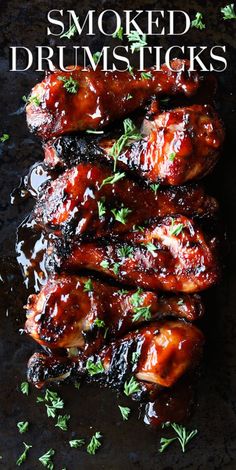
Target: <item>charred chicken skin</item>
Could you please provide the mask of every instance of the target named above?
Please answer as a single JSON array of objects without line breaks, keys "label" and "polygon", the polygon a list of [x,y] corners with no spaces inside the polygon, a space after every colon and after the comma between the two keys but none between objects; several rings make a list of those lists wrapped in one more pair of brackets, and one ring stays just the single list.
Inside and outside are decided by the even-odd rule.
[{"label": "charred chicken skin", "polygon": [[46,139],[73,131],[83,131],[89,129],[101,129],[111,122],[125,116],[141,106],[154,94],[170,94],[183,93],[189,96],[194,94],[199,87],[199,73],[188,71],[189,61],[174,59],[171,64],[173,71],[164,64],[159,72],[152,69],[146,71],[151,73],[151,79],[144,79],[140,71],[126,72],[105,72],[100,69],[94,71],[88,68],[84,70],[80,67],[69,67],[65,72],[57,71],[49,75],[40,83],[33,88],[31,95],[32,98],[26,108],[27,120],[30,130],[37,133],[41,138]]},{"label": "charred chicken skin", "polygon": [[151,189],[143,188],[131,179],[125,178],[125,173],[120,173],[115,183],[114,174],[108,167],[99,164],[81,163],[74,167],[67,170],[45,188],[36,206],[33,216],[39,225],[55,230],[58,234],[71,232],[77,235],[85,233],[93,234],[98,237],[126,232],[136,225],[140,225],[151,218],[162,217],[178,213],[191,216],[211,214],[215,212],[218,206],[214,199],[205,195],[202,189],[197,186],[184,186],[173,189],[161,189],[156,193]]},{"label": "charred chicken skin", "polygon": [[158,318],[173,316],[186,319],[191,321],[200,318],[203,312],[203,306],[200,298],[197,294],[192,296],[186,295],[160,295],[150,291],[134,290],[121,290],[98,280],[66,274],[50,278],[39,294],[29,296],[27,307],[27,319],[25,325],[25,331],[43,346],[53,349],[58,348],[78,348],[86,352],[96,351],[106,341],[112,338],[121,336],[128,331],[137,327],[140,323]]},{"label": "charred chicken skin", "polygon": [[105,346],[96,354],[83,358],[83,355],[71,357],[60,357],[37,353],[32,356],[28,364],[28,380],[39,387],[52,380],[63,380],[69,376],[73,378],[84,377],[91,381],[98,381],[116,389],[125,390],[130,379],[136,382],[136,395],[140,396],[140,392],[151,390],[148,385],[152,385],[160,387],[171,387],[189,370],[195,368],[201,357],[204,340],[203,335],[199,329],[193,325],[180,321],[158,321],[131,332],[122,338],[116,340]]},{"label": "charred chicken skin", "polygon": [[[156,117],[152,123],[150,132],[148,136],[131,144],[116,157],[116,164],[122,170],[130,170],[150,183],[156,182],[167,185],[179,185],[191,180],[201,178],[211,171],[217,161],[224,138],[224,132],[222,124],[213,108],[208,105],[194,105],[189,107],[179,108],[165,112]],[[104,159],[113,160],[112,147],[116,142],[111,139],[100,139],[98,143],[87,142],[79,136],[63,136],[45,144],[45,161],[48,166],[52,167],[57,165],[62,166],[74,164],[89,158],[93,160]]]},{"label": "charred chicken skin", "polygon": [[53,256],[54,260],[53,264],[62,270],[77,271],[81,269],[88,269],[100,272],[122,283],[133,286],[137,286],[145,289],[192,293],[201,291],[215,284],[219,277],[219,269],[216,254],[214,238],[208,241],[200,229],[196,227],[194,222],[183,216],[165,217],[157,223],[144,228],[139,228],[135,231],[123,235],[122,240],[109,242],[104,244],[102,240],[87,243],[76,241],[69,243],[68,251],[63,245]]}]

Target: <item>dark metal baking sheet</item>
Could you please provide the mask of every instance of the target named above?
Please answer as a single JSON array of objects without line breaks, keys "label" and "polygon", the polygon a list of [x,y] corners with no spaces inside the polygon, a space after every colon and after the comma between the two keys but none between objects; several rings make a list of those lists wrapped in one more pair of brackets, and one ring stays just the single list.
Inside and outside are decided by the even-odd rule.
[{"label": "dark metal baking sheet", "polygon": [[[236,347],[236,258],[236,180],[235,145],[236,74],[235,37],[236,21],[222,21],[219,9],[227,2],[219,1],[163,1],[154,2],[142,0],[128,1],[56,1],[32,0],[28,1],[2,0],[0,12],[1,16],[0,38],[1,68],[0,93],[1,122],[0,131],[9,133],[11,137],[0,149],[0,214],[1,242],[0,277],[1,294],[0,299],[1,317],[0,328],[1,332],[0,425],[1,430],[0,453],[2,457],[0,464],[6,470],[14,469],[16,460],[23,448],[22,440],[33,445],[27,460],[22,468],[29,470],[43,468],[37,458],[51,447],[56,450],[54,461],[56,469],[110,470],[133,469],[146,470],[155,469],[164,470],[197,469],[195,470],[236,469]],[[22,105],[21,96],[26,94],[40,77],[34,71],[9,73],[9,45],[24,45],[31,47],[41,44],[50,44],[46,35],[46,13],[51,8],[85,10],[94,9],[98,12],[110,8],[117,9],[183,9],[191,13],[202,10],[207,26],[205,31],[192,30],[185,37],[155,39],[156,43],[167,47],[175,43],[215,45],[226,44],[229,66],[226,72],[217,74],[220,86],[218,107],[226,125],[227,137],[224,154],[214,173],[207,181],[207,186],[220,201],[224,218],[227,224],[231,247],[223,282],[208,294],[205,328],[207,339],[203,372],[199,385],[197,408],[189,426],[199,429],[199,434],[185,455],[174,445],[161,455],[158,450],[161,431],[149,431],[134,413],[127,423],[122,423],[117,404],[125,401],[108,390],[101,390],[94,386],[85,386],[79,391],[70,386],[61,386],[60,393],[66,402],[66,412],[72,416],[68,432],[64,433],[55,427],[53,420],[47,418],[42,406],[36,404],[37,391],[32,390],[28,398],[19,392],[19,384],[25,379],[26,363],[30,354],[37,348],[33,342],[18,332],[23,323],[24,313],[22,308],[27,295],[15,260],[14,245],[16,228],[33,203],[24,202],[11,206],[9,195],[29,166],[42,157],[40,143],[27,131],[24,115],[17,111]],[[103,434],[103,446],[96,456],[89,456],[85,450],[69,449],[68,440],[75,436],[91,436],[97,429]],[[27,419],[30,423],[30,431],[22,436],[18,433],[16,422]],[[97,50],[104,44],[100,36],[86,40]]]}]

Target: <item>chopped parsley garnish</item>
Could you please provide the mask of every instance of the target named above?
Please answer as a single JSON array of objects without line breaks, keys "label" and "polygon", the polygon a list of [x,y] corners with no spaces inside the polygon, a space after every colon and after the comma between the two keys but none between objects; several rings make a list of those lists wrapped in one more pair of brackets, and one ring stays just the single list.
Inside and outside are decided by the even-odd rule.
[{"label": "chopped parsley garnish", "polygon": [[45,405],[47,410],[47,416],[50,417],[55,418],[58,409],[62,409],[64,407],[64,403],[62,399],[58,396],[57,392],[54,392],[46,388],[45,397],[37,397],[37,403],[44,402]]},{"label": "chopped parsley garnish", "polygon": [[127,71],[128,69],[128,71],[133,78],[134,78],[134,76],[133,67],[129,65]]},{"label": "chopped parsley garnish", "polygon": [[39,460],[42,464],[45,467],[50,470],[53,470],[54,466],[54,465],[51,459],[54,456],[55,452],[53,449],[49,449],[46,453],[39,458]]},{"label": "chopped parsley garnish", "polygon": [[27,98],[24,94],[24,96],[22,96],[22,100],[27,104],[25,105],[33,103],[35,106],[39,106],[41,102],[40,98],[38,96],[34,95],[28,96]]},{"label": "chopped parsley garnish", "polygon": [[86,292],[92,292],[93,290],[93,286],[92,281],[93,280],[89,279],[84,283],[84,287],[83,291]]},{"label": "chopped parsley garnish", "polygon": [[163,436],[160,440],[161,447],[159,448],[159,452],[162,453],[171,443],[177,439],[176,437],[172,438],[163,438]]},{"label": "chopped parsley garnish", "polygon": [[[69,39],[75,35],[77,31],[77,29],[75,25],[76,24],[72,25],[71,25],[67,32],[63,33],[60,37],[60,38],[64,38],[65,37]],[[79,20],[79,17],[77,17],[77,20]]]},{"label": "chopped parsley garnish", "polygon": [[119,263],[114,263],[113,267],[112,268],[113,271],[115,275],[118,275],[120,266]]},{"label": "chopped parsley garnish", "polygon": [[67,431],[68,427],[68,422],[70,418],[70,415],[63,415],[65,416],[59,415],[57,419],[57,424],[56,422],[55,427],[59,427],[61,430],[66,431]]},{"label": "chopped parsley garnish", "polygon": [[180,223],[179,224],[175,224],[175,222],[173,218],[172,217],[171,225],[169,231],[170,235],[178,236],[182,231],[184,227],[184,224]]},{"label": "chopped parsley garnish", "polygon": [[96,375],[100,373],[104,372],[104,368],[102,363],[100,359],[95,363],[91,358],[89,358],[86,363],[86,368],[90,376]]},{"label": "chopped parsley garnish", "polygon": [[18,429],[20,433],[21,434],[22,434],[28,431],[29,426],[29,422],[27,421],[23,422],[22,420],[22,422],[18,422],[17,425]]},{"label": "chopped parsley garnish", "polygon": [[132,258],[133,253],[134,249],[132,246],[125,245],[127,246],[121,246],[123,247],[119,248],[117,252],[119,257],[122,259],[123,258]]},{"label": "chopped parsley garnish", "polygon": [[130,412],[131,411],[129,407],[125,407],[118,405],[119,408],[122,416],[123,420],[128,420]]},{"label": "chopped parsley garnish", "polygon": [[140,288],[133,294],[132,295],[130,299],[131,304],[135,307],[136,307],[140,306],[142,302],[142,298],[141,296],[143,292],[144,291]]},{"label": "chopped parsley garnish", "polygon": [[0,142],[3,143],[8,140],[10,139],[10,135],[6,133],[4,133],[0,138]]},{"label": "chopped parsley garnish", "polygon": [[92,57],[94,61],[95,64],[98,64],[101,58],[102,54],[101,52],[97,52],[95,53],[94,53]]},{"label": "chopped parsley garnish", "polygon": [[147,250],[153,254],[154,254],[154,253],[157,249],[157,247],[151,242],[147,242],[149,243],[142,243],[142,245],[146,247]]},{"label": "chopped parsley garnish", "polygon": [[195,19],[191,21],[191,26],[201,30],[205,29],[205,24],[201,21],[203,20],[203,16],[202,13],[198,12],[197,12],[195,16]]},{"label": "chopped parsley garnish", "polygon": [[141,78],[145,80],[148,80],[152,78],[152,73],[150,72],[142,72],[141,74]]},{"label": "chopped parsley garnish", "polygon": [[114,161],[114,170],[115,172],[116,168],[117,159],[124,147],[126,146],[132,141],[140,139],[142,137],[140,133],[137,131],[136,127],[130,118],[128,118],[123,121],[124,133],[113,145],[110,151],[109,150],[109,155],[113,157]]},{"label": "chopped parsley garnish", "polygon": [[143,317],[146,321],[150,319],[151,319],[151,314],[150,310],[151,306],[150,305],[148,306],[138,307],[134,307],[134,311],[135,313],[132,318],[132,322],[138,321],[139,320]]},{"label": "chopped parsley garnish", "polygon": [[170,152],[169,159],[172,163],[173,162],[176,156],[176,153],[172,152],[171,154]]},{"label": "chopped parsley garnish", "polygon": [[73,439],[75,440],[70,440],[69,443],[70,447],[73,448],[78,448],[82,447],[85,443],[85,440],[83,439]]},{"label": "chopped parsley garnish", "polygon": [[100,264],[101,267],[105,269],[108,269],[109,267],[109,262],[107,260],[103,260]]},{"label": "chopped parsley garnish", "polygon": [[29,449],[33,447],[32,446],[27,444],[24,441],[23,443],[25,448],[22,454],[21,454],[16,462],[17,467],[18,466],[21,466],[25,461],[26,460]]},{"label": "chopped parsley garnish", "polygon": [[236,14],[234,8],[234,3],[226,5],[224,8],[221,8],[221,13],[223,13],[223,19],[226,20],[232,19],[236,19]]},{"label": "chopped parsley garnish", "polygon": [[127,35],[128,39],[128,40],[131,44],[131,52],[133,53],[136,51],[138,51],[143,47],[147,45],[146,38],[146,34],[141,35],[136,31],[132,31]]},{"label": "chopped parsley garnish", "polygon": [[93,326],[95,326],[99,328],[105,328],[105,322],[102,320],[98,318],[96,318],[93,323]]},{"label": "chopped parsley garnish", "polygon": [[102,181],[102,183],[100,187],[100,189],[105,185],[110,184],[114,184],[120,180],[121,179],[125,177],[125,173],[122,173],[118,172],[113,175],[109,177],[108,177]]},{"label": "chopped parsley garnish", "polygon": [[121,40],[123,39],[123,27],[121,26],[118,30],[114,32],[112,36],[113,38],[117,38]]},{"label": "chopped parsley garnish", "polygon": [[115,218],[115,220],[125,225],[126,224],[128,215],[132,212],[130,209],[126,208],[123,208],[119,209],[111,209],[111,211],[113,214]]},{"label": "chopped parsley garnish", "polygon": [[160,186],[160,184],[158,183],[154,184],[151,184],[150,187],[154,192],[156,194]]},{"label": "chopped parsley garnish", "polygon": [[120,295],[124,295],[128,294],[128,291],[124,289],[120,289],[122,290],[118,290],[117,293]]},{"label": "chopped parsley garnish", "polygon": [[106,208],[104,202],[105,202],[105,198],[101,198],[101,200],[97,202],[98,208],[98,214],[99,218],[101,218],[105,215],[106,211]]},{"label": "chopped parsley garnish", "polygon": [[65,76],[59,76],[58,79],[64,83],[63,88],[65,88],[68,93],[75,94],[77,93],[79,85],[78,81],[74,80],[70,74],[70,76],[69,78]]},{"label": "chopped parsley garnish", "polygon": [[133,95],[129,94],[126,96],[126,100],[129,100],[133,98]]},{"label": "chopped parsley garnish", "polygon": [[102,436],[100,432],[96,432],[92,437],[87,447],[87,451],[89,454],[94,455],[98,449],[101,445],[101,444],[100,440]]},{"label": "chopped parsley garnish", "polygon": [[151,318],[151,314],[150,310],[151,306],[142,306],[143,301],[142,300],[142,293],[143,293],[142,289],[139,289],[131,296],[130,301],[134,308],[134,314],[132,320],[133,322],[138,320],[143,317],[145,320],[149,320]]},{"label": "chopped parsley garnish", "polygon": [[130,377],[132,378],[130,380],[125,382],[124,387],[124,391],[125,395],[129,396],[135,393],[140,391],[140,386],[139,384],[134,377]]},{"label": "chopped parsley garnish", "polygon": [[59,406],[60,407],[56,406],[56,407],[52,405],[45,404],[47,411],[47,416],[50,417],[55,418],[56,416],[56,411],[57,409],[61,409],[63,407]]},{"label": "chopped parsley garnish", "polygon": [[131,361],[133,365],[137,363],[140,356],[141,352],[136,351],[132,353],[132,356]]},{"label": "chopped parsley garnish", "polygon": [[184,452],[185,452],[187,444],[188,444],[190,440],[192,440],[195,435],[196,435],[198,431],[196,430],[191,431],[187,431],[187,430],[184,426],[174,423],[166,422],[168,423],[164,423],[162,427],[172,427],[172,429],[176,432],[177,436],[173,438],[167,439],[162,437],[160,441],[161,447],[158,452],[163,452],[167,446],[173,442],[173,441],[178,440],[180,444],[183,453]]},{"label": "chopped parsley garnish", "polygon": [[76,381],[74,382],[74,386],[78,391],[80,388],[80,382]]},{"label": "chopped parsley garnish", "polygon": [[22,382],[20,388],[22,393],[28,396],[29,394],[29,383],[27,382]]}]

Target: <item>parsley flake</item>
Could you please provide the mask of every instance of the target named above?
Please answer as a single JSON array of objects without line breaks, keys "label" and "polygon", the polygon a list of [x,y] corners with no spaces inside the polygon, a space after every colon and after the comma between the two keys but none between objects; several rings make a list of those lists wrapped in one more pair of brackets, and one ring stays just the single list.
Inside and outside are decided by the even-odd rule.
[{"label": "parsley flake", "polygon": [[89,279],[84,283],[84,287],[83,291],[86,292],[92,292],[93,290],[93,286],[92,281],[93,280]]},{"label": "parsley flake", "polygon": [[33,447],[32,446],[27,444],[24,441],[23,443],[25,448],[22,454],[21,454],[16,462],[17,467],[18,466],[21,466],[24,461],[25,463],[25,459],[26,460],[29,449]]},{"label": "parsley flake", "polygon": [[130,209],[126,208],[123,208],[119,209],[111,209],[111,211],[113,214],[115,218],[115,220],[125,225],[126,224],[128,215],[132,212]]},{"label": "parsley flake", "polygon": [[70,76],[69,78],[65,76],[59,76],[58,79],[59,80],[63,82],[63,88],[65,88],[68,93],[75,94],[77,93],[79,85],[78,81],[73,79],[71,75]]},{"label": "parsley flake", "polygon": [[115,172],[116,168],[117,159],[121,153],[121,152],[125,146],[126,147],[132,141],[138,140],[143,136],[137,131],[136,127],[133,122],[130,118],[128,118],[123,121],[124,133],[113,145],[110,151],[109,150],[109,155],[113,157],[114,161],[114,170]]},{"label": "parsley flake", "polygon": [[75,440],[70,440],[69,443],[70,447],[73,448],[78,448],[82,447],[85,443],[85,440],[83,439],[73,439]]},{"label": "parsley flake", "polygon": [[125,245],[121,247],[120,247],[117,252],[118,255],[121,259],[126,258],[132,258],[134,249],[132,246]]},{"label": "parsley flake", "polygon": [[119,408],[122,416],[123,420],[128,420],[130,412],[131,411],[129,407],[125,407],[118,405]]},{"label": "parsley flake", "polygon": [[29,394],[29,383],[27,382],[22,382],[20,388],[22,393],[28,396]]},{"label": "parsley flake", "polygon": [[95,53],[94,53],[92,57],[94,61],[95,64],[98,64],[102,56],[102,53],[101,52],[97,52]]},{"label": "parsley flake", "polygon": [[191,26],[201,30],[205,29],[205,24],[201,21],[203,20],[203,16],[202,13],[198,12],[197,12],[195,16],[195,19],[191,21]]},{"label": "parsley flake", "polygon": [[113,38],[117,38],[121,40],[123,40],[123,27],[121,26],[118,30],[117,28],[117,32],[116,30],[112,35]]},{"label": "parsley flake", "polygon": [[169,159],[172,163],[173,162],[176,156],[176,153],[173,152],[169,154]]},{"label": "parsley flake", "polygon": [[150,187],[153,191],[156,195],[157,193],[157,192],[160,186],[160,183],[155,183],[157,184],[151,184]]},{"label": "parsley flake", "polygon": [[55,452],[53,449],[49,449],[46,453],[39,458],[39,460],[42,464],[45,467],[50,470],[53,470],[54,466],[53,461],[52,463],[51,457],[53,457],[55,453]]},{"label": "parsley flake", "polygon": [[105,269],[109,269],[109,262],[107,260],[103,260],[100,264],[101,267]]},{"label": "parsley flake", "polygon": [[5,140],[9,140],[10,138],[9,134],[3,134],[0,138],[0,142],[2,143],[7,141]]},{"label": "parsley flake", "polygon": [[151,319],[151,314],[150,310],[151,306],[150,305],[148,306],[138,307],[134,307],[134,311],[135,313],[132,318],[132,322],[138,321],[139,320],[143,317],[144,321],[145,319],[146,321]]},{"label": "parsley flake", "polygon": [[96,318],[93,323],[93,326],[95,326],[99,328],[105,328],[105,322],[102,320],[98,318]]},{"label": "parsley flake", "polygon": [[129,396],[135,393],[140,391],[140,386],[139,384],[134,377],[130,377],[132,378],[130,380],[125,382],[124,387],[124,392],[126,396]]},{"label": "parsley flake", "polygon": [[150,72],[142,72],[141,75],[141,79],[146,80],[152,79],[152,73]]},{"label": "parsley flake", "polygon": [[176,437],[172,438],[163,438],[163,436],[160,440],[161,447],[159,448],[159,452],[162,453],[171,443],[177,439]]},{"label": "parsley flake", "polygon": [[115,275],[118,275],[120,266],[119,263],[114,263],[112,269]]},{"label": "parsley flake", "polygon": [[98,214],[99,218],[101,218],[105,215],[106,211],[106,208],[104,202],[105,202],[105,198],[101,198],[101,200],[97,202],[98,210]]},{"label": "parsley flake", "polygon": [[129,74],[134,78],[134,76],[133,67],[129,65],[127,71],[128,69]]},{"label": "parsley flake", "polygon": [[[77,31],[77,29],[75,25],[76,24],[72,25],[71,25],[67,32],[66,32],[60,36],[60,38],[64,38],[65,37],[69,39],[75,35]],[[77,20],[79,20],[79,17],[77,17]]]},{"label": "parsley flake", "polygon": [[146,38],[146,34],[141,35],[136,31],[132,31],[127,35],[128,39],[128,40],[131,44],[131,52],[134,53],[135,51],[139,51],[142,47],[147,46]]},{"label": "parsley flake", "polygon": [[65,416],[59,415],[57,419],[57,424],[56,422],[55,427],[59,427],[61,430],[66,431],[67,431],[68,427],[68,422],[70,418],[70,415],[63,415]]},{"label": "parsley flake", "polygon": [[132,353],[132,356],[131,361],[134,366],[136,363],[137,363],[139,358],[141,354],[141,352],[136,351]]},{"label": "parsley flake", "polygon": [[184,224],[183,223],[175,224],[175,222],[173,218],[172,217],[171,225],[169,231],[170,235],[178,236],[182,231],[184,227]]},{"label": "parsley flake", "polygon": [[102,181],[102,183],[100,187],[100,189],[105,185],[110,184],[114,184],[120,180],[121,179],[125,177],[125,173],[122,173],[118,172],[113,175],[109,177],[108,177]]},{"label": "parsley flake", "polygon": [[119,290],[116,292],[120,295],[127,295],[129,293],[128,290],[122,289],[120,290]]},{"label": "parsley flake", "polygon": [[22,434],[28,431],[29,423],[28,421],[23,422],[22,420],[22,422],[18,422],[17,425],[18,429],[20,433],[21,434]]},{"label": "parsley flake", "polygon": [[102,363],[100,359],[95,363],[91,358],[89,358],[86,363],[86,368],[90,376],[96,375],[104,372],[104,368]]},{"label": "parsley flake", "polygon": [[157,247],[151,242],[147,242],[149,243],[142,243],[142,245],[146,247],[146,249],[154,255],[154,253],[157,249]]},{"label": "parsley flake", "polygon": [[92,455],[94,455],[98,449],[101,445],[101,443],[99,439],[101,439],[102,436],[100,432],[96,432],[92,437],[87,447],[87,452]]},{"label": "parsley flake", "polygon": [[44,397],[37,397],[37,403],[44,402],[47,412],[47,416],[50,417],[55,418],[58,409],[62,409],[64,407],[64,403],[57,393],[48,389],[46,389]]},{"label": "parsley flake", "polygon": [[187,444],[188,444],[190,440],[192,440],[195,435],[196,435],[198,431],[196,430],[191,431],[187,431],[187,430],[184,426],[174,423],[167,422],[162,425],[162,427],[172,427],[172,429],[176,432],[177,436],[171,439],[161,438],[160,443],[162,444],[160,450],[159,448],[159,452],[163,452],[168,445],[175,440],[178,440],[180,444],[183,453],[185,452]]},{"label": "parsley flake", "polygon": [[221,13],[223,13],[223,19],[225,20],[236,19],[236,16],[234,8],[234,3],[226,5],[224,8],[221,8]]}]

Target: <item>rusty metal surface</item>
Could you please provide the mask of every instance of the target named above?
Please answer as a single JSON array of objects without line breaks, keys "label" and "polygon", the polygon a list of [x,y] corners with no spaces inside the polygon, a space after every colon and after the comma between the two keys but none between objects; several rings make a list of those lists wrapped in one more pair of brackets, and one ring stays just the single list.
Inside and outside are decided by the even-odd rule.
[{"label": "rusty metal surface", "polygon": [[[236,219],[235,214],[236,200],[235,123],[236,95],[235,91],[236,75],[235,37],[236,21],[228,22],[221,20],[219,11],[225,2],[204,1],[159,1],[157,5],[145,0],[132,2],[118,1],[82,1],[76,4],[71,0],[54,2],[42,0],[24,1],[12,0],[1,3],[0,51],[1,79],[1,121],[0,132],[7,132],[11,136],[9,141],[0,146],[0,214],[1,242],[0,277],[1,291],[0,301],[1,315],[0,330],[1,334],[0,421],[1,434],[0,449],[0,466],[6,470],[14,470],[16,460],[23,449],[22,441],[33,445],[27,460],[22,468],[29,470],[43,468],[37,459],[51,447],[56,451],[54,460],[56,469],[60,470],[64,467],[69,470],[125,470],[140,469],[178,470],[191,469],[195,470],[236,469],[236,354],[235,350],[236,332],[236,258]],[[23,306],[27,295],[23,285],[23,281],[15,260],[14,244],[16,227],[30,208],[31,202],[10,205],[10,193],[30,165],[42,158],[41,143],[27,131],[24,114],[17,112],[22,105],[21,97],[41,78],[35,71],[9,73],[8,45],[24,45],[29,46],[54,44],[46,36],[46,12],[52,8],[77,9],[81,11],[95,8],[98,13],[103,9],[182,8],[189,12],[203,11],[207,25],[206,31],[193,30],[180,39],[156,39],[156,43],[167,47],[175,43],[198,44],[226,44],[229,66],[227,71],[218,75],[220,87],[218,107],[226,125],[227,137],[224,154],[214,173],[207,181],[207,186],[220,201],[223,215],[227,223],[231,249],[223,282],[208,294],[206,318],[204,327],[207,339],[203,373],[199,385],[197,410],[188,426],[199,429],[199,434],[189,447],[188,453],[184,454],[174,445],[162,454],[157,453],[161,431],[149,431],[137,417],[138,413],[134,411],[130,420],[123,424],[117,405],[126,401],[107,390],[101,390],[94,386],[85,386],[79,391],[68,385],[61,386],[59,392],[65,400],[65,412],[71,415],[69,430],[65,433],[55,427],[52,419],[47,418],[44,406],[36,404],[37,391],[32,389],[28,398],[19,392],[19,385],[25,378],[27,358],[38,348],[31,340],[19,334],[24,318]],[[92,435],[97,430],[103,434],[103,446],[95,456],[88,455],[85,450],[70,449],[68,441],[73,438]],[[30,421],[30,431],[23,435],[19,434],[15,423],[23,420]],[[103,45],[103,40],[99,37],[90,39],[95,51]]]}]

